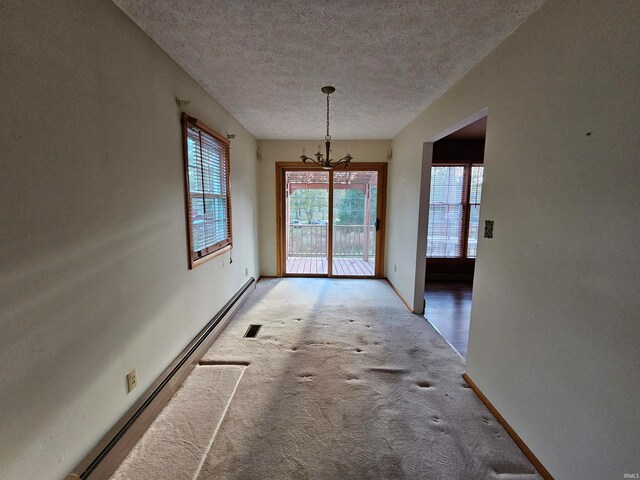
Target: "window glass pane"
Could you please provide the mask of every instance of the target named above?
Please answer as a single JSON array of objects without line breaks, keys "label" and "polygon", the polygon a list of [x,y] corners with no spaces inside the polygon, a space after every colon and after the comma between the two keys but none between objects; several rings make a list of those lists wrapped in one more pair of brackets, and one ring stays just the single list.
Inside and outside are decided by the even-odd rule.
[{"label": "window glass pane", "polygon": [[478,232],[480,205],[470,205],[470,220],[467,255],[467,258],[475,258],[477,254],[477,244]]},{"label": "window glass pane", "polygon": [[427,247],[427,256],[445,258],[460,257],[462,253],[461,237],[462,231],[464,181],[464,166],[432,166]]},{"label": "window glass pane", "polygon": [[202,171],[200,167],[201,163],[201,160],[199,144],[199,136],[196,131],[190,130],[187,141],[188,157],[189,187],[191,192],[197,192],[202,191]]},{"label": "window glass pane", "polygon": [[470,204],[480,204],[481,195],[482,191],[483,173],[483,166],[472,166],[471,171],[471,179],[470,200]]},{"label": "window glass pane", "polygon": [[480,217],[480,205],[482,189],[483,175],[483,166],[472,166],[471,171],[470,208],[469,230],[467,254],[467,258],[475,258],[477,254],[477,248],[478,232]]},{"label": "window glass pane", "polygon": [[205,224],[203,203],[202,196],[191,196],[191,216],[192,238],[193,251],[196,252],[202,250],[205,246]]}]

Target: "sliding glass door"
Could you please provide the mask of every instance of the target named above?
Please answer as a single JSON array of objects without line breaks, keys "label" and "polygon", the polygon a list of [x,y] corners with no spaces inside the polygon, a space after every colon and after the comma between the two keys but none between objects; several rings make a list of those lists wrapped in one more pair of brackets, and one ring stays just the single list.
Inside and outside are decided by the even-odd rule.
[{"label": "sliding glass door", "polygon": [[286,263],[285,274],[317,274],[324,275],[328,274],[328,232],[329,208],[329,172],[323,171],[285,171],[285,207]]},{"label": "sliding glass door", "polygon": [[299,164],[277,163],[277,171],[279,276],[383,277],[382,264],[386,164],[355,164],[346,169],[326,170],[304,167]]},{"label": "sliding glass door", "polygon": [[377,185],[378,173],[374,171],[333,171],[333,213],[332,272],[333,276],[375,276],[377,208]]}]

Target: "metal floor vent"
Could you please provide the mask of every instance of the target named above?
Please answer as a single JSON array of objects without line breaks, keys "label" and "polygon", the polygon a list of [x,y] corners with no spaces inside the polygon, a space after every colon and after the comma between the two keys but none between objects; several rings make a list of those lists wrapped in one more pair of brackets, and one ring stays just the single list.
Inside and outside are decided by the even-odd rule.
[{"label": "metal floor vent", "polygon": [[250,325],[244,336],[244,338],[255,338],[257,335],[262,326],[263,325],[254,324]]}]

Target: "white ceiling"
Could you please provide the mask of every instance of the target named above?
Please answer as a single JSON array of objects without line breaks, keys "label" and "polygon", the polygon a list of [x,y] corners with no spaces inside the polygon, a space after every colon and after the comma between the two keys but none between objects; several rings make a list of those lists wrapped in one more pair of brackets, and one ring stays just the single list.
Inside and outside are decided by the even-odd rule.
[{"label": "white ceiling", "polygon": [[325,133],[326,101],[319,88],[333,84],[338,90],[331,97],[331,132],[334,139],[388,139],[394,136],[510,34],[546,0],[249,0],[113,0],[126,13],[256,137],[262,139],[321,139]]}]

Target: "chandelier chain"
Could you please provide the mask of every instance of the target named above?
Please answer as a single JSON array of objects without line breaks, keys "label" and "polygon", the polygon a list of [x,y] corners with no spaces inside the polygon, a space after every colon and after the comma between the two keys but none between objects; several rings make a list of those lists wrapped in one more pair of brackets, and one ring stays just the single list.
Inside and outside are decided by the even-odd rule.
[{"label": "chandelier chain", "polygon": [[327,133],[325,139],[325,140],[329,141],[331,138],[329,131],[329,119],[330,109],[329,105],[330,99],[329,100],[330,95],[328,93],[327,96],[327,120],[326,124],[327,128]]},{"label": "chandelier chain", "polygon": [[349,153],[335,162],[330,158],[331,150],[330,121],[330,94],[336,91],[334,86],[325,86],[320,90],[326,94],[327,107],[326,110],[327,115],[326,128],[325,145],[326,151],[324,155],[321,151],[321,145],[318,146],[318,151],[314,155],[315,158],[306,156],[304,147],[302,150],[302,154],[300,158],[304,164],[310,162],[325,170],[332,170],[339,166],[348,167],[353,159],[352,155]]}]

